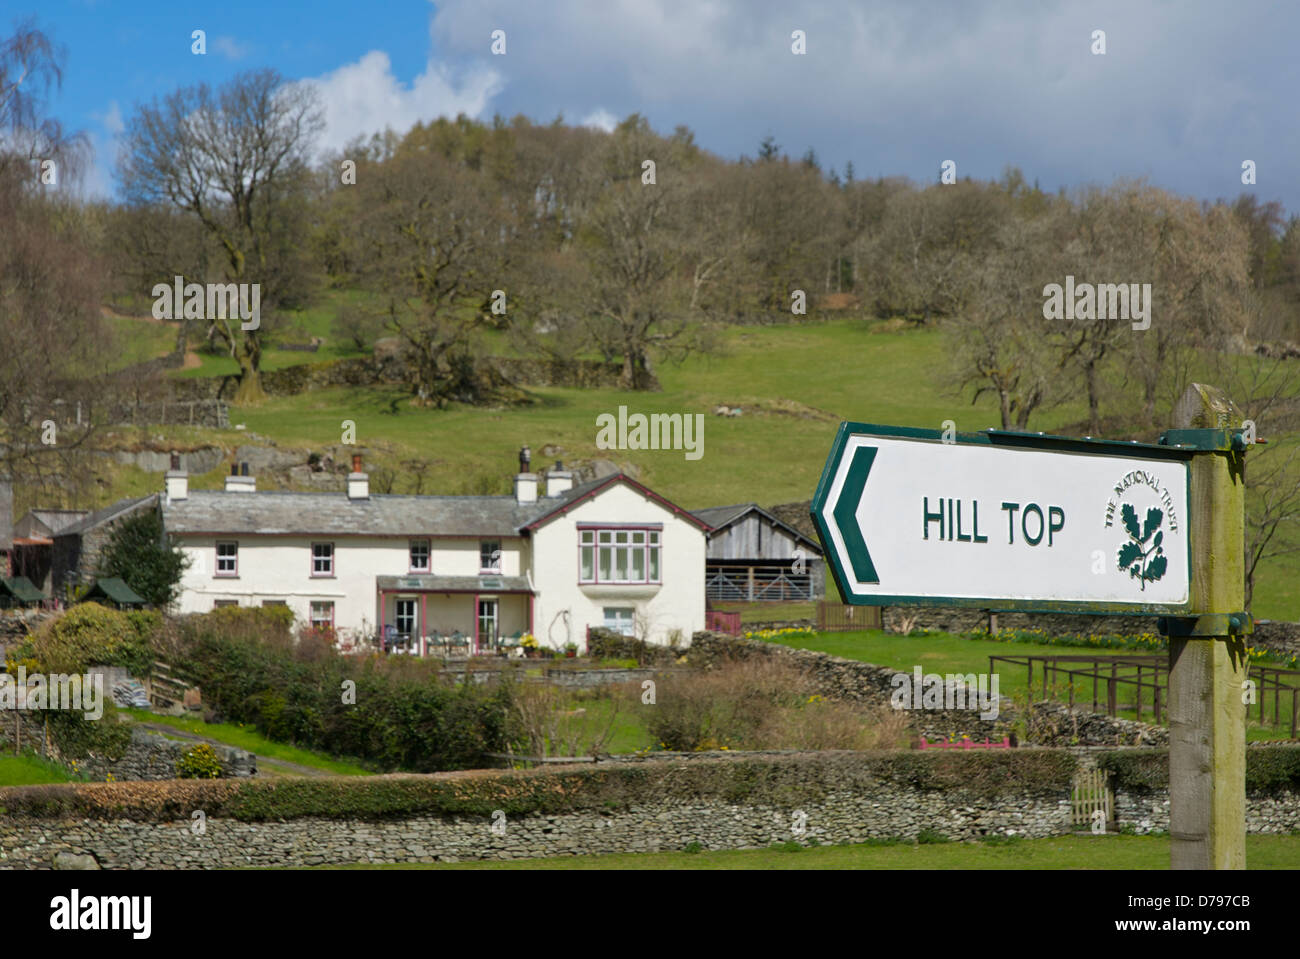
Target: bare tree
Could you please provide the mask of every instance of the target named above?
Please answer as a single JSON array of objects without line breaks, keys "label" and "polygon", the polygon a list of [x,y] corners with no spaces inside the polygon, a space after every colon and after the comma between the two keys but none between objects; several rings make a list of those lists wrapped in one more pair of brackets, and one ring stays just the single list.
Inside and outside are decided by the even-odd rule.
[{"label": "bare tree", "polygon": [[[80,450],[90,432],[89,415],[113,352],[99,310],[102,270],[88,238],[96,214],[68,201],[63,194],[83,140],[81,134],[65,134],[56,121],[44,116],[44,95],[62,76],[60,54],[48,38],[29,22],[19,25],[14,35],[0,42],[0,130],[6,134],[0,144],[0,329],[0,475],[48,490],[67,490],[86,476]],[[35,188],[41,178],[30,162],[46,158],[63,164],[51,192]],[[87,416],[78,424],[76,409],[83,407]]]},{"label": "bare tree", "polygon": [[412,389],[418,404],[441,406],[454,399],[475,399],[479,386],[471,335],[488,321],[494,289],[509,295],[502,285],[507,261],[507,229],[500,197],[482,175],[439,156],[401,151],[357,180],[355,199],[356,214],[348,254],[364,284],[381,295],[385,322],[405,343],[412,373]]},{"label": "bare tree", "polygon": [[[175,207],[198,219],[223,250],[227,282],[260,282],[264,311],[290,300],[302,285],[301,203],[308,184],[307,154],[324,121],[312,86],[288,84],[273,69],[241,73],[215,93],[205,84],[186,88],[138,109],[128,122],[119,170],[125,194],[132,204]],[[265,328],[244,329],[239,319],[207,317],[213,335],[223,343],[241,368],[238,402],[255,402],[263,398],[260,370]]]}]

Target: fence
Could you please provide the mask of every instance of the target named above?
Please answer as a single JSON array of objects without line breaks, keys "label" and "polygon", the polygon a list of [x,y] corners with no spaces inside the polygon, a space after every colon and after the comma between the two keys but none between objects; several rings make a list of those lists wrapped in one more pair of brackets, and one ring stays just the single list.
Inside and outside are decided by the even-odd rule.
[{"label": "fence", "polygon": [[880,607],[870,606],[848,606],[821,600],[817,608],[817,628],[822,631],[882,629],[882,611]]},{"label": "fence", "polygon": [[1075,776],[1072,790],[1071,821],[1074,826],[1092,827],[1099,810],[1103,815],[1102,821],[1109,827],[1115,820],[1113,791],[1110,786],[1108,772],[1097,768],[1079,770]]},{"label": "fence", "polygon": [[726,633],[732,635],[738,635],[741,629],[741,614],[737,612],[727,612],[716,610],[707,610],[705,614],[705,626],[706,630]]},{"label": "fence", "polygon": [[[1091,688],[1092,711],[1099,712],[1103,701],[1105,714],[1115,717],[1122,708],[1134,710],[1140,722],[1145,708],[1150,708],[1155,723],[1161,724],[1168,697],[1168,655],[1130,655],[1108,656],[1073,655],[1043,656],[989,656],[989,672],[993,673],[997,662],[1027,667],[1027,688],[1033,693],[1036,664],[1042,677],[1042,699],[1054,698],[1055,685],[1064,677],[1068,706],[1074,707],[1077,693],[1087,682]],[[1247,678],[1255,682],[1256,702],[1247,704],[1247,718],[1255,705],[1259,723],[1265,726],[1270,691],[1272,695],[1272,726],[1278,727],[1289,717],[1290,737],[1294,739],[1300,726],[1300,671],[1250,664]],[[1132,694],[1132,701],[1120,704],[1121,691]],[[1282,703],[1289,695],[1289,714],[1283,711]]]},{"label": "fence", "polygon": [[813,584],[811,575],[807,573],[794,574],[788,561],[767,564],[735,565],[716,563],[706,564],[706,598],[711,601],[745,601],[774,602],[807,601],[813,599]]}]

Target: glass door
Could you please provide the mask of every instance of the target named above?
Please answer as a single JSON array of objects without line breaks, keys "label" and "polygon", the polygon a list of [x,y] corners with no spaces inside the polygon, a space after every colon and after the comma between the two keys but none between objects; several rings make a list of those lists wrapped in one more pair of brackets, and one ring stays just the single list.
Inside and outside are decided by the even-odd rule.
[{"label": "glass door", "polygon": [[477,604],[477,647],[479,652],[490,651],[495,651],[498,639],[498,599],[478,599]]},{"label": "glass door", "polygon": [[416,600],[412,598],[397,598],[396,603],[396,610],[395,621],[398,647],[407,653],[413,651],[414,644],[418,642],[418,636],[416,628]]}]

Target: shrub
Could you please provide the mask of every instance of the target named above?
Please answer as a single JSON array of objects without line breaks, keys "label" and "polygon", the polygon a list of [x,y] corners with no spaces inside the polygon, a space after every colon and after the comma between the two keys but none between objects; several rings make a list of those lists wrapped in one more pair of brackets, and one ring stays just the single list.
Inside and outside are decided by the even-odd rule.
[{"label": "shrub", "polygon": [[[512,736],[509,689],[468,682],[457,686],[441,679],[438,663],[406,657],[342,656],[325,637],[304,634],[296,641],[290,631],[293,616],[284,608],[242,609],[229,608],[185,621],[176,644],[188,678],[202,687],[205,700],[229,721],[251,724],[269,738],[345,757],[363,757],[382,770],[403,769],[424,772],[481,766],[484,753],[504,751]],[[344,688],[355,688],[355,696],[344,702]]]},{"label": "shrub", "polygon": [[674,751],[697,751],[709,749],[848,749],[897,748],[908,743],[907,721],[899,712],[887,709],[865,709],[843,702],[825,700],[815,694],[812,679],[795,665],[768,656],[721,660],[705,671],[662,679],[656,705],[646,724],[657,742]]},{"label": "shrub", "polygon": [[51,737],[61,756],[66,759],[84,759],[93,753],[115,761],[124,755],[131,740],[131,726],[119,721],[118,712],[106,689],[103,704],[103,714],[99,720],[88,720],[80,711],[50,710],[45,713],[48,720]]},{"label": "shrub", "polygon": [[222,765],[212,746],[207,743],[199,743],[183,752],[176,762],[177,777],[184,779],[213,779],[221,777]]},{"label": "shrub", "polygon": [[128,614],[93,603],[82,603],[43,624],[33,638],[31,650],[45,673],[84,673],[90,665],[137,665],[149,655],[149,639],[140,633],[145,627],[130,619]]}]

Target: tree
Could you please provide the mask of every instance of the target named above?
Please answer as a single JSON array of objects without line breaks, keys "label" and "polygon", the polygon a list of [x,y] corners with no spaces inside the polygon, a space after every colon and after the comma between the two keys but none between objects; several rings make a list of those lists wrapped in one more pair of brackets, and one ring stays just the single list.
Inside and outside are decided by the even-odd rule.
[{"label": "tree", "polygon": [[161,513],[156,510],[141,510],[116,525],[99,559],[97,574],[100,578],[111,577],[120,578],[151,605],[164,610],[179,597],[181,579],[191,560],[182,550],[165,540]]},{"label": "tree", "polygon": [[[78,465],[80,450],[90,428],[76,423],[73,411],[82,403],[87,410],[100,393],[110,339],[99,310],[102,270],[88,239],[90,214],[65,198],[66,184],[74,181],[85,140],[81,134],[66,134],[55,120],[45,116],[45,95],[62,77],[61,55],[47,36],[24,22],[11,37],[0,41],[0,345],[0,475],[28,484],[65,488],[87,474]],[[56,182],[45,189],[38,160],[56,163]]]},{"label": "tree", "polygon": [[[214,94],[206,83],[188,87],[138,108],[127,124],[119,170],[125,195],[132,204],[175,208],[195,217],[219,244],[225,259],[225,281],[261,284],[261,310],[269,311],[302,295],[304,289],[303,206],[309,183],[308,152],[324,121],[312,86],[289,84],[273,69],[239,74]],[[266,326],[246,330],[239,318],[206,317],[212,335],[224,343],[242,371],[236,402],[256,402],[264,396],[259,376]]]},{"label": "tree", "polygon": [[1068,382],[1062,375],[1059,349],[1060,335],[1043,316],[1042,288],[1055,271],[1055,251],[1061,227],[1062,213],[1031,219],[1011,219],[1000,227],[992,249],[968,281],[965,309],[952,319],[950,329],[955,342],[951,351],[956,379],[963,387],[973,386],[972,404],[987,392],[997,400],[1001,428],[1027,430],[1031,414],[1062,402],[1070,393]]},{"label": "tree", "polygon": [[479,389],[475,352],[471,347],[472,334],[489,320],[494,289],[509,295],[503,279],[508,262],[509,217],[500,195],[485,175],[435,151],[399,149],[397,155],[360,175],[356,186],[346,190],[344,200],[355,203],[348,257],[364,284],[381,296],[384,322],[405,343],[412,373],[411,386],[419,404],[441,406],[454,399],[475,400]]},{"label": "tree", "polygon": [[[700,198],[690,185],[704,163],[693,146],[656,137],[643,117],[633,113],[609,138],[586,168],[585,194],[594,199],[578,228],[577,253],[587,273],[577,294],[591,337],[605,355],[622,359],[621,385],[625,389],[646,389],[651,383],[653,353],[677,355],[699,342],[700,298],[715,268],[709,263],[723,251],[717,248],[706,251],[692,245],[692,202]],[[655,162],[655,182],[646,181],[646,160]]]},{"label": "tree", "polygon": [[934,314],[951,315],[960,310],[965,294],[965,285],[974,272],[972,265],[990,250],[996,231],[1007,215],[1007,206],[1001,196],[979,184],[965,182],[932,186],[922,191],[908,190],[895,193],[890,199],[883,228],[877,239],[881,251],[883,307],[919,317],[919,322],[926,325]]}]

